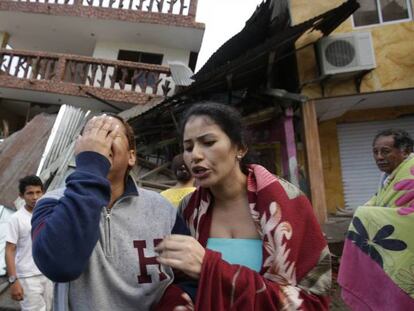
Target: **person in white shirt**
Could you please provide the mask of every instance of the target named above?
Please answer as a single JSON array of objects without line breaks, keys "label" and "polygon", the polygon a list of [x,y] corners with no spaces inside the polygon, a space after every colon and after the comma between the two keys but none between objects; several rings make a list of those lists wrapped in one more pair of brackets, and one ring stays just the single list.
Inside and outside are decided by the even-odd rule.
[{"label": "person in white shirt", "polygon": [[19,181],[19,195],[25,201],[25,205],[12,215],[9,221],[6,234],[6,249],[5,251],[7,270],[11,287],[11,295],[12,299],[19,301],[23,311],[28,310],[44,311],[52,309],[53,287],[52,282],[45,277],[39,270],[35,264],[32,255],[31,222],[32,212],[38,199],[42,196],[44,191],[43,184],[39,177],[34,175],[30,175],[23,178]]}]

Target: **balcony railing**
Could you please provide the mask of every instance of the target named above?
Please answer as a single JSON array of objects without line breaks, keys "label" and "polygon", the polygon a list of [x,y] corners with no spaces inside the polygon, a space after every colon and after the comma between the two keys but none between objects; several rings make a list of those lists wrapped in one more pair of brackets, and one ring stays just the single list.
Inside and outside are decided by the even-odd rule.
[{"label": "balcony railing", "polygon": [[186,16],[191,16],[195,17],[197,6],[197,0],[0,0],[1,1],[6,1],[28,3],[37,3],[54,4],[85,7],[95,7],[102,8],[119,9],[136,11],[158,13],[163,13]]},{"label": "balcony railing", "polygon": [[157,95],[168,95],[172,93],[170,73],[170,69],[164,66],[124,61],[114,61],[74,55],[58,54],[40,52],[22,51],[4,49],[0,49],[0,75],[26,80],[32,83],[35,81],[48,81],[54,83],[68,83],[80,86],[92,87],[102,89],[121,90],[146,94]]}]

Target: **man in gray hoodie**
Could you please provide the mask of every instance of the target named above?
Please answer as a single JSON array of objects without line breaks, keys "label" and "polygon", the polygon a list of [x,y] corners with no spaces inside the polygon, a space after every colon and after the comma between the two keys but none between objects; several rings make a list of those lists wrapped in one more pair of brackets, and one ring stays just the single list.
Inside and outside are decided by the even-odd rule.
[{"label": "man in gray hoodie", "polygon": [[176,217],[176,211],[160,194],[139,188],[128,174],[136,160],[134,134],[130,126],[119,117],[103,115],[90,119],[75,145],[76,169],[66,180],[66,187],[47,193],[38,201],[32,220],[33,255],[37,266],[48,278],[59,283],[55,288],[55,310],[149,310],[155,306],[173,279],[173,274],[170,268],[159,264],[156,260],[155,246],[167,235],[174,233],[186,233],[186,228],[182,221]]}]

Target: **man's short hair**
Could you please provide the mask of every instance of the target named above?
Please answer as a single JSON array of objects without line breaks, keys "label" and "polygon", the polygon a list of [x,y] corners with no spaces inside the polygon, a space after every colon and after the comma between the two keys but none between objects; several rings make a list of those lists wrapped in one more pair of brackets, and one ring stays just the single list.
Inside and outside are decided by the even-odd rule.
[{"label": "man's short hair", "polygon": [[373,145],[379,137],[389,136],[393,136],[394,140],[394,147],[400,149],[400,150],[404,150],[410,153],[413,152],[413,148],[414,142],[409,133],[403,130],[399,129],[387,129],[379,132],[375,137],[373,141]]},{"label": "man's short hair", "polygon": [[[128,141],[129,150],[133,150],[136,154],[136,149],[135,136],[134,131],[130,124],[122,117],[114,113],[109,112],[105,112],[97,115],[95,116],[100,116],[105,115],[109,117],[112,117],[120,121],[123,125],[125,129],[125,133]],[[83,132],[87,123],[87,121],[81,131],[81,135]]]},{"label": "man's short hair", "polygon": [[19,180],[19,193],[23,195],[26,190],[26,187],[29,186],[40,186],[42,190],[43,191],[44,191],[44,187],[43,183],[39,177],[35,175],[29,175]]}]

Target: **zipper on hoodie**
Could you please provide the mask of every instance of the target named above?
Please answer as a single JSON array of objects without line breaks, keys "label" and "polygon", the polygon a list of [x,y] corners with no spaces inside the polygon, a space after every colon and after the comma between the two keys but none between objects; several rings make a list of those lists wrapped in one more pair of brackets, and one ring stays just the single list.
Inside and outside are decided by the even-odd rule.
[{"label": "zipper on hoodie", "polygon": [[104,225],[105,240],[104,243],[104,252],[106,257],[111,257],[112,255],[112,250],[111,231],[111,217],[112,209],[105,206],[104,211],[105,209],[105,213],[104,218],[105,216]]},{"label": "zipper on hoodie", "polygon": [[125,197],[118,199],[113,205],[112,208],[106,207],[104,205],[104,230],[105,238],[104,236],[103,246],[105,257],[112,257],[112,246],[111,225],[111,221],[112,211],[115,206],[116,205],[124,199]]}]

